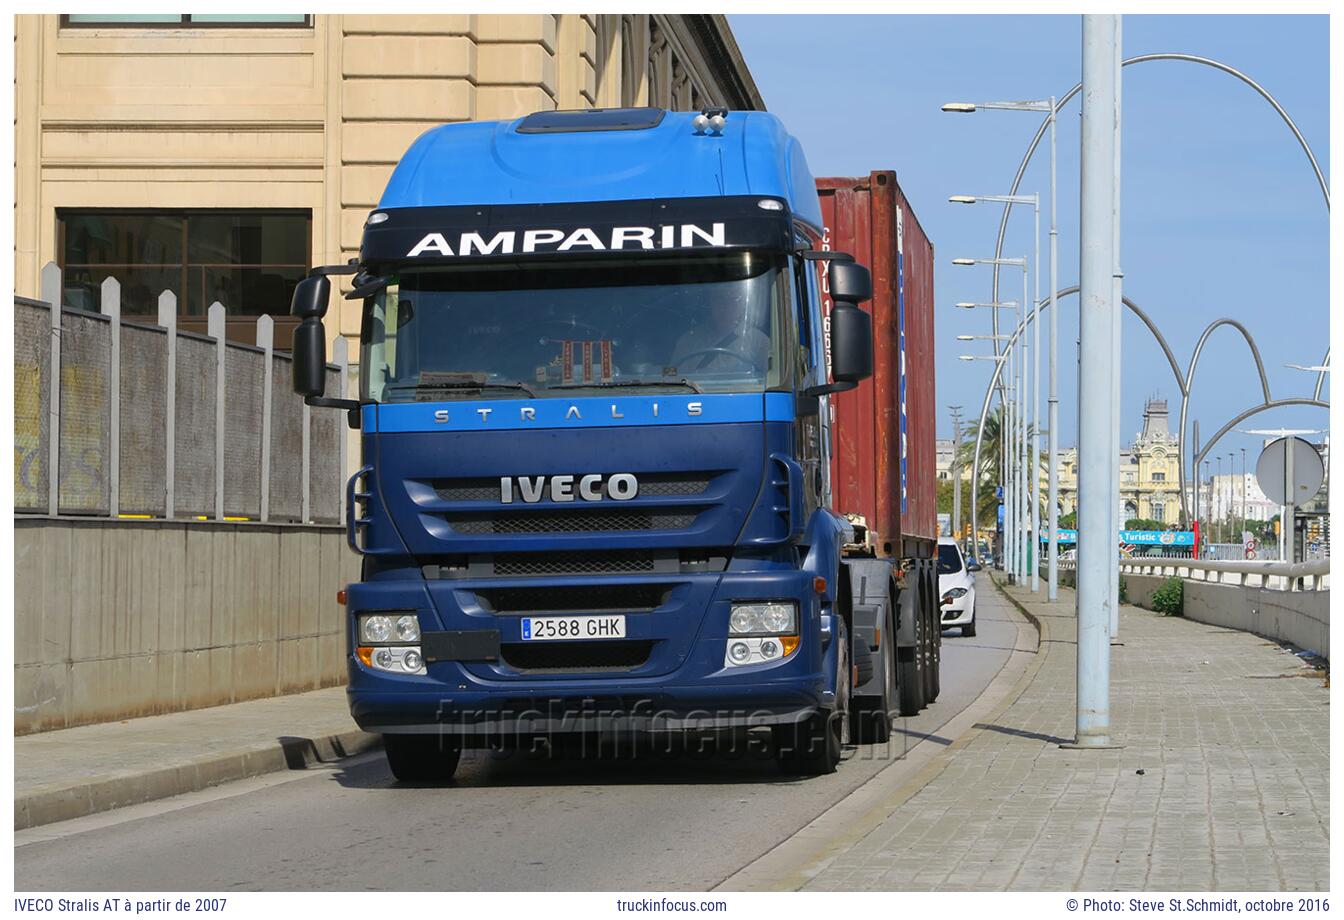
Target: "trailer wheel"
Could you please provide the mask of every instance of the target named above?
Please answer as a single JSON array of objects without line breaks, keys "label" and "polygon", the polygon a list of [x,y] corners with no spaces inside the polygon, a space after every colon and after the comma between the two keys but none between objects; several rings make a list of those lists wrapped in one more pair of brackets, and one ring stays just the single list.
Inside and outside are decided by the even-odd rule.
[{"label": "trailer wheel", "polygon": [[830,711],[820,711],[798,725],[776,726],[773,731],[778,762],[785,771],[810,776],[827,775],[835,772],[842,755],[843,748],[849,739],[849,704],[851,696],[851,675],[848,630],[843,618],[836,616],[837,665],[835,697],[835,708]]},{"label": "trailer wheel", "polygon": [[939,671],[941,639],[940,613],[936,603],[936,593],[937,575],[931,563],[925,567],[930,587],[925,596],[928,600],[927,627],[925,633],[925,690],[924,694],[926,707],[936,701],[940,690]]},{"label": "trailer wheel", "polygon": [[[933,668],[930,668],[929,681],[932,687],[929,694],[929,702],[934,702],[938,700],[938,694],[942,692],[942,613],[933,599],[938,597],[937,589],[930,596],[930,606],[934,608],[929,615],[929,642],[933,649]],[[934,589],[938,586],[938,570],[930,567],[929,579],[933,579]]]},{"label": "trailer wheel", "polygon": [[920,599],[917,598],[914,607],[915,642],[913,646],[897,649],[898,674],[897,678],[900,713],[903,717],[915,717],[925,705],[925,677],[924,672],[925,620]]},{"label": "trailer wheel", "polygon": [[852,733],[859,744],[885,744],[890,740],[892,715],[897,702],[895,639],[896,635],[890,604],[882,626],[883,639],[876,654],[877,662],[882,668],[883,683],[880,698],[867,697],[862,706],[856,705]]},{"label": "trailer wheel", "polygon": [[460,739],[440,734],[407,735],[401,734],[385,734],[383,738],[385,754],[391,771],[396,779],[402,782],[445,782],[452,779],[460,762],[461,746]]}]

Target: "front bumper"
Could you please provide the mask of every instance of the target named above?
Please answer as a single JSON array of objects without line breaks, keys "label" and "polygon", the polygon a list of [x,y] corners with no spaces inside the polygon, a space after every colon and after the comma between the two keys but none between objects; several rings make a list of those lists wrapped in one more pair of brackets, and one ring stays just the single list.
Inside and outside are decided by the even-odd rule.
[{"label": "front bumper", "polygon": [[[509,664],[506,653],[497,661],[434,661],[421,676],[370,670],[350,654],[348,697],[353,718],[365,731],[389,733],[450,733],[480,735],[581,731],[648,732],[750,727],[798,722],[833,704],[822,651],[832,630],[808,573],[792,570],[671,575],[664,601],[652,610],[626,613],[626,641],[647,643],[648,658],[634,667],[610,670],[522,670]],[[492,589],[517,587],[582,590],[585,579],[559,578],[543,580],[437,581],[388,580],[351,585],[347,592],[351,642],[358,613],[398,607],[417,610],[423,630],[497,630],[504,648],[520,646],[522,612],[496,613],[478,600]],[[799,603],[800,644],[793,654],[781,661],[731,668],[723,666],[731,601],[786,599]],[[660,581],[656,578],[601,579],[601,587]],[[594,611],[566,610],[564,615],[587,615]]]},{"label": "front bumper", "polygon": [[946,628],[965,625],[974,620],[974,594],[969,594],[941,607],[941,627]]}]

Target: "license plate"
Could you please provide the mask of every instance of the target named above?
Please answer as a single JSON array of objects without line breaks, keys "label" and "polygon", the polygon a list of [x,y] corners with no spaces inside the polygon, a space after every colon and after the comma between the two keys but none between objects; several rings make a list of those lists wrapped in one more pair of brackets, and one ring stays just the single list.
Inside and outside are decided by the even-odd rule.
[{"label": "license plate", "polygon": [[523,618],[521,622],[521,633],[523,641],[554,640],[580,640],[624,638],[626,634],[625,616],[599,616],[553,617]]}]

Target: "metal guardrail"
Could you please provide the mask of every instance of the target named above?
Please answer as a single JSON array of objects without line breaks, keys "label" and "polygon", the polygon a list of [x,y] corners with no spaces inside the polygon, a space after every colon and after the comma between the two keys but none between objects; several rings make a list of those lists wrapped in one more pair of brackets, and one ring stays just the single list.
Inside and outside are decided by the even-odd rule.
[{"label": "metal guardrail", "polygon": [[[1295,563],[1272,561],[1238,561],[1204,560],[1153,557],[1136,560],[1119,560],[1119,569],[1122,574],[1145,575],[1160,577],[1182,577],[1206,582],[1291,591],[1310,591],[1329,590],[1329,558]],[[1075,562],[1060,560],[1060,569],[1071,571],[1075,569]]]}]

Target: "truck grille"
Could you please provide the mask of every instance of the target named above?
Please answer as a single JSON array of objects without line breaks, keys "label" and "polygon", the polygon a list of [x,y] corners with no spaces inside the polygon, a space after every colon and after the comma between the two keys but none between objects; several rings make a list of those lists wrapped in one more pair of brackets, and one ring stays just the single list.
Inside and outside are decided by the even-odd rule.
[{"label": "truck grille", "polygon": [[628,671],[643,665],[648,659],[654,643],[650,640],[613,640],[609,641],[503,643],[500,647],[500,655],[505,664],[518,671],[533,672],[571,672]]},{"label": "truck grille", "polygon": [[528,512],[509,512],[479,515],[448,515],[448,522],[457,533],[469,535],[619,532],[657,530],[681,530],[690,527],[696,517],[693,513],[603,509],[591,510]]},{"label": "truck grille", "polygon": [[654,572],[655,565],[652,553],[638,550],[630,551],[615,551],[517,554],[497,557],[494,562],[494,575],[501,577],[513,577],[546,575],[627,574]]},{"label": "truck grille", "polygon": [[478,589],[474,592],[479,602],[487,609],[500,614],[557,612],[650,612],[663,604],[672,586],[665,584],[626,584],[622,585],[553,586],[543,587],[517,587]]}]

